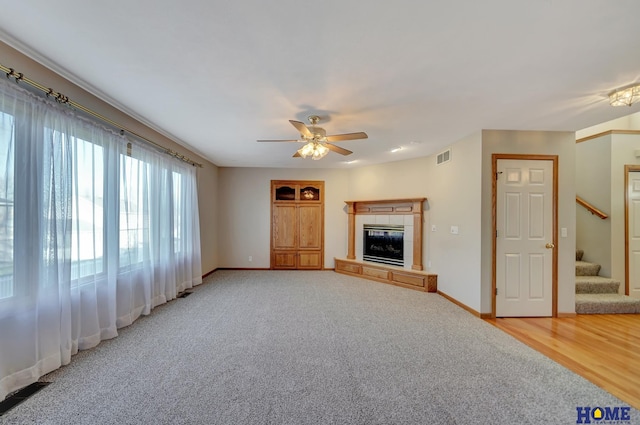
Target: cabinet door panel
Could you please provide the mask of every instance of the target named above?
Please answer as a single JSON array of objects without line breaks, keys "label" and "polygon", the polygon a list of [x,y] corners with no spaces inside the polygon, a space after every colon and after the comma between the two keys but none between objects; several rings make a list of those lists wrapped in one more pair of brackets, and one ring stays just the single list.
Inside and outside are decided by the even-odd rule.
[{"label": "cabinet door panel", "polygon": [[320,269],[322,264],[321,252],[313,251],[300,251],[298,255],[298,269]]},{"label": "cabinet door panel", "polygon": [[297,247],[296,242],[296,209],[295,205],[273,205],[273,212],[272,232],[273,238],[273,249],[294,249]]},{"label": "cabinet door panel", "polygon": [[273,263],[273,268],[280,269],[296,269],[296,258],[297,256],[295,252],[274,252]]},{"label": "cabinet door panel", "polygon": [[299,230],[299,243],[298,247],[301,249],[321,249],[322,235],[322,207],[318,205],[301,205],[299,208],[299,222],[298,226]]}]

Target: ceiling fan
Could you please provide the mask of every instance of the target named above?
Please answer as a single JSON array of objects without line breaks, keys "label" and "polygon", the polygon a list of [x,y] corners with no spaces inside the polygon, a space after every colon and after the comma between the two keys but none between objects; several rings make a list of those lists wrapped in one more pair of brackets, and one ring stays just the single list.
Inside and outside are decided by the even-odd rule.
[{"label": "ceiling fan", "polygon": [[311,157],[315,160],[322,158],[330,151],[345,155],[349,155],[353,152],[330,143],[333,142],[351,140],[365,139],[369,136],[363,132],[351,133],[332,135],[326,135],[326,131],[322,128],[316,126],[320,119],[318,115],[312,115],[308,117],[311,127],[299,121],[291,120],[288,121],[300,132],[300,139],[278,140],[258,140],[258,142],[291,142],[306,143],[303,147],[297,150],[293,157]]}]

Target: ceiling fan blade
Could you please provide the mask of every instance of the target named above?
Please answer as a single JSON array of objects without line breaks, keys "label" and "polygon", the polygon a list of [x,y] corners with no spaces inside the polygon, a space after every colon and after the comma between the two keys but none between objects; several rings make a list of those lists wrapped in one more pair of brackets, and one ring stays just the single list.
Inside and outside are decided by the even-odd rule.
[{"label": "ceiling fan blade", "polygon": [[296,151],[296,152],[293,156],[294,158],[299,157],[301,157],[300,153]]},{"label": "ceiling fan blade", "polygon": [[301,122],[293,120],[289,120],[289,121],[300,133],[302,135],[306,137],[311,138],[313,137],[313,135],[309,130],[305,124]]},{"label": "ceiling fan blade", "polygon": [[277,139],[275,140],[257,140],[257,142],[297,142],[300,140],[296,140],[290,139],[292,140],[285,140]]},{"label": "ceiling fan blade", "polygon": [[330,143],[325,143],[325,146],[332,151],[346,156],[352,154],[353,152],[343,148],[337,146]]},{"label": "ceiling fan blade", "polygon": [[364,132],[358,132],[356,133],[352,133],[333,135],[326,136],[326,140],[330,142],[342,141],[349,140],[353,140],[364,139],[368,138],[368,135]]}]

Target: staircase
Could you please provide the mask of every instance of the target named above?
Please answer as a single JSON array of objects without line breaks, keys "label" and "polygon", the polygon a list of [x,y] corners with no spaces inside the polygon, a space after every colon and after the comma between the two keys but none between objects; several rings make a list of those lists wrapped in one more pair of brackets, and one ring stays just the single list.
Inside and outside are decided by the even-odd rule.
[{"label": "staircase", "polygon": [[583,254],[583,250],[576,250],[576,294],[575,301],[577,314],[603,314],[640,313],[640,299],[633,298],[619,294],[620,281],[598,276],[601,265],[582,261]]}]

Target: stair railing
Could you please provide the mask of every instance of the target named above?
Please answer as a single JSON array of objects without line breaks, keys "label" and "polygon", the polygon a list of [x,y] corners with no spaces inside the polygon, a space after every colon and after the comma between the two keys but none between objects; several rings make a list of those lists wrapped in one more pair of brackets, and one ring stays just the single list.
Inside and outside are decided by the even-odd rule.
[{"label": "stair railing", "polygon": [[577,203],[585,208],[594,215],[598,216],[599,218],[604,219],[608,218],[608,215],[595,207],[578,196],[576,196],[576,201]]}]

